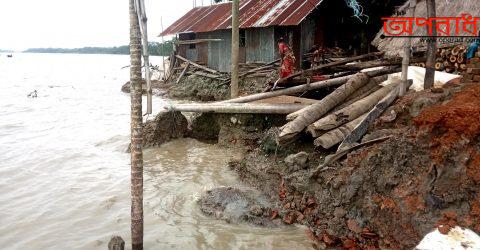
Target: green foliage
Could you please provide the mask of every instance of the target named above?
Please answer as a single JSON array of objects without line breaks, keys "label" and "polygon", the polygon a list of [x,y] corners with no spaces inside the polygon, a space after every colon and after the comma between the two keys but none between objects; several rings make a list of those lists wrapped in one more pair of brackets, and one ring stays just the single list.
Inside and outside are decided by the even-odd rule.
[{"label": "green foliage", "polygon": [[[123,46],[115,47],[88,47],[68,49],[66,48],[31,48],[24,51],[30,53],[62,53],[85,54],[118,54],[129,55],[129,48],[128,44]],[[152,42],[149,43],[149,54],[156,56],[169,56],[173,50],[174,39],[169,41],[165,41],[164,43]]]}]

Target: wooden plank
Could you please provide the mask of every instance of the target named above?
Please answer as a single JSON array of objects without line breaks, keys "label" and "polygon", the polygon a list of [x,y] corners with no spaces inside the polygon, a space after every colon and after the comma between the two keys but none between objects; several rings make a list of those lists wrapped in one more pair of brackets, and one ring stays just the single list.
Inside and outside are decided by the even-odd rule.
[{"label": "wooden plank", "polygon": [[215,70],[208,68],[198,64],[183,57],[179,55],[176,55],[177,58],[183,61],[187,62],[196,67],[211,73],[218,74],[219,72]]},{"label": "wooden plank", "polygon": [[184,69],[183,69],[176,82],[176,84],[179,84],[181,80],[185,74],[188,69],[190,65],[191,64],[187,62],[187,64]]}]

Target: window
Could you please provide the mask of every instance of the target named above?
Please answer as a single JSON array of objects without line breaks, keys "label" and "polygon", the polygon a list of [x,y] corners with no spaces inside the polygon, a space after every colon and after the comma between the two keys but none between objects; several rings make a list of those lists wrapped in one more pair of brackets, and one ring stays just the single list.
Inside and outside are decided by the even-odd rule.
[{"label": "window", "polygon": [[[188,36],[188,40],[195,40],[196,38],[196,34],[194,33],[189,33]],[[189,49],[194,49],[196,48],[196,44],[190,44],[189,47]]]},{"label": "window", "polygon": [[246,45],[246,34],[245,29],[241,29],[239,32],[239,47],[245,47]]}]

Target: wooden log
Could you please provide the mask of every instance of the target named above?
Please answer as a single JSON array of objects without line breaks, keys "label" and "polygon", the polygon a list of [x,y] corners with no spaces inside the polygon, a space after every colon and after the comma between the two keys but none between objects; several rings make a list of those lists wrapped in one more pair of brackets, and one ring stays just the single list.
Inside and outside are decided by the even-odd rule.
[{"label": "wooden log", "polygon": [[366,73],[358,73],[352,77],[343,85],[321,100],[317,103],[303,109],[297,117],[283,126],[280,133],[277,137],[277,142],[280,146],[285,142],[289,141],[302,131],[309,125],[314,122],[344,100],[359,88],[367,84],[370,78]]},{"label": "wooden log", "polygon": [[[354,71],[359,71],[365,69],[379,67],[384,66],[388,66],[401,65],[402,63],[402,58],[387,58],[382,60],[374,61],[370,61],[352,64],[342,65],[329,68],[325,69],[325,71],[332,72]],[[423,58],[415,58],[410,60],[411,63],[421,62],[426,60]]]},{"label": "wooden log", "polygon": [[190,103],[188,104],[172,104],[163,108],[166,110],[171,111],[188,112],[211,113],[223,113],[246,114],[288,114],[294,112],[307,106],[307,104],[281,104],[251,103],[220,103],[202,104]]},{"label": "wooden log", "polygon": [[196,75],[212,79],[216,80],[220,80],[222,81],[226,80],[225,78],[221,78],[221,76],[213,74],[207,73],[201,71],[197,71],[192,74]]},{"label": "wooden log", "polygon": [[457,62],[457,56],[456,56],[452,54],[449,58],[449,60],[452,64],[453,63]]},{"label": "wooden log", "polygon": [[398,83],[393,83],[383,87],[370,95],[338,111],[324,117],[309,126],[307,130],[313,135],[316,131],[320,130],[324,131],[333,129],[355,119],[369,111],[372,108],[389,93],[396,87],[397,89]]},{"label": "wooden log", "polygon": [[[289,95],[297,93],[306,91],[319,89],[332,86],[338,86],[343,84],[347,82],[352,76],[351,75],[337,78],[334,78],[322,81],[310,83],[284,89],[264,93],[260,93],[251,95],[228,100],[219,102],[220,103],[244,103],[273,97],[283,95]],[[399,71],[399,67],[388,67],[377,70],[371,71],[365,73],[370,77],[374,77],[394,73]]]},{"label": "wooden log", "polygon": [[344,64],[361,60],[370,58],[374,58],[379,57],[384,55],[384,52],[376,52],[363,55],[348,58],[337,61],[330,63],[318,66],[305,70],[300,71],[282,79],[279,83],[281,83],[287,80],[295,77],[300,76],[306,73],[311,72],[317,71],[323,69]]},{"label": "wooden log", "polygon": [[193,66],[208,72],[215,74],[219,74],[219,72],[215,70],[208,68],[198,64],[183,57],[179,55],[175,55],[176,57],[177,58],[190,64]]},{"label": "wooden log", "polygon": [[[380,88],[379,84],[384,81],[388,79],[388,75],[384,75],[384,76],[373,77],[370,79],[368,84],[362,87],[356,91],[349,97],[347,102],[345,102],[338,106],[333,109],[334,112],[343,108],[357,101],[374,92]],[[288,121],[292,121],[302,112],[298,111],[287,115],[286,120]]]},{"label": "wooden log", "polygon": [[[366,132],[369,126],[392,104],[399,95],[399,88],[394,88],[390,93],[379,102],[375,106],[359,124],[355,128],[344,140],[340,145],[337,151],[338,152],[346,148],[352,147],[355,143],[361,139]],[[409,87],[413,82],[412,80],[408,80],[407,87]]]},{"label": "wooden log", "polygon": [[342,142],[351,132],[364,118],[367,115],[365,114],[347,123],[320,136],[320,135],[314,140],[314,144],[316,147],[320,147],[320,146],[325,149],[328,149]]},{"label": "wooden log", "polygon": [[187,71],[190,65],[191,64],[187,62],[186,66],[184,68],[179,76],[176,81],[176,84],[179,84],[181,80]]}]

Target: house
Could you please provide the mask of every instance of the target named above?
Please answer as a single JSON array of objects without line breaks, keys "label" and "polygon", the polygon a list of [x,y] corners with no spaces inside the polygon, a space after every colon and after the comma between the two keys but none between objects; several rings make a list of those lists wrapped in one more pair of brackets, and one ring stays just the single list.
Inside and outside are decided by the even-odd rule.
[{"label": "house", "polygon": [[[313,45],[328,47],[339,47],[353,54],[366,53],[375,48],[369,44],[381,26],[380,16],[392,13],[396,5],[404,2],[399,0],[370,1],[357,10],[370,13],[357,16],[353,15],[353,10],[347,5],[345,0],[240,0],[239,18],[240,26],[240,63],[257,62],[270,62],[278,58],[276,41],[282,37],[291,45],[296,59],[296,68],[300,67],[301,62],[305,59],[304,54],[310,50]],[[208,6],[195,7],[163,31],[160,35],[177,35],[176,51],[180,55],[190,60],[203,63],[211,68],[224,72],[230,72],[231,57],[231,3],[221,3]]]},{"label": "house", "polygon": [[[453,1],[436,0],[436,17],[458,17],[464,14],[469,14],[475,17],[480,17],[480,1],[476,0],[472,1],[461,1],[457,0]],[[372,42],[372,45],[376,46],[380,51],[384,51],[389,56],[402,56],[405,40],[396,38],[389,37],[383,38],[384,32],[382,27],[378,32],[375,38]],[[427,36],[427,29],[424,27],[419,27],[418,25],[414,25],[413,30],[413,35],[417,37],[412,39],[412,47],[417,51],[426,51],[426,41],[424,41],[418,36]],[[451,38],[437,39],[438,47],[446,47],[461,43],[470,43],[469,39],[457,39],[453,37],[449,37]],[[415,11],[415,17],[427,17],[426,0],[418,0]],[[398,8],[398,13],[405,12],[410,3],[408,1]],[[472,35],[467,33],[460,28],[459,36],[470,36]],[[455,29],[452,21],[451,31]]]}]

